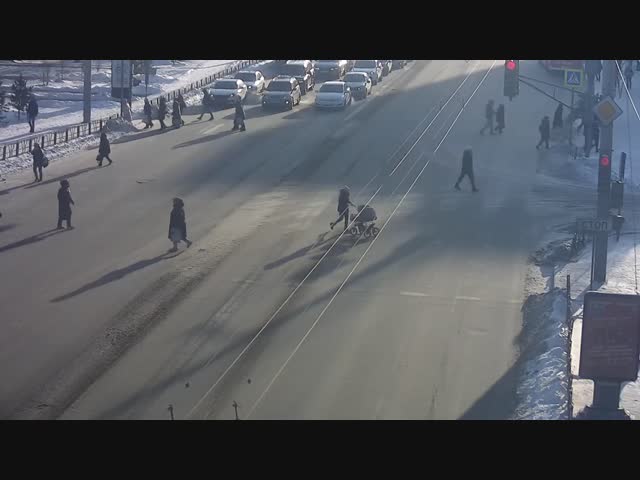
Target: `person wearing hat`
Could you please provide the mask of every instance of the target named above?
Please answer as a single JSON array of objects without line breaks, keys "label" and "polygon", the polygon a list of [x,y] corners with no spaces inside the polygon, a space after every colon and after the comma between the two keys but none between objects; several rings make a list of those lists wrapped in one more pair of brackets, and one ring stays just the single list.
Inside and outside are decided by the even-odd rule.
[{"label": "person wearing hat", "polygon": [[173,243],[173,247],[168,251],[173,252],[178,251],[178,243],[183,240],[189,248],[193,242],[187,239],[186,216],[184,210],[184,203],[182,199],[178,198],[173,198],[173,207],[170,214],[169,234],[168,237]]},{"label": "person wearing hat", "polygon": [[235,131],[239,129],[242,131],[246,131],[245,122],[245,114],[240,96],[236,96],[235,101],[235,111],[234,122],[232,130]]},{"label": "person wearing hat", "polygon": [[112,162],[109,156],[111,152],[110,145],[109,141],[105,132],[102,132],[100,138],[99,149],[99,153],[97,159],[99,167],[102,167],[102,161],[106,158],[111,166]]},{"label": "person wearing hat", "polygon": [[473,167],[473,155],[471,147],[466,147],[463,153],[462,161],[462,165],[460,174],[454,186],[455,190],[460,190],[460,184],[464,177],[468,175],[472,188],[472,192],[478,192],[478,189],[476,188]]},{"label": "person wearing hat", "polygon": [[57,229],[62,229],[62,223],[64,219],[67,224],[67,229],[71,229],[71,217],[72,213],[71,209],[71,205],[75,205],[70,193],[70,185],[67,179],[60,180],[60,188],[57,193],[58,203],[58,220]]},{"label": "person wearing hat", "polygon": [[349,187],[345,185],[339,192],[338,206],[337,209],[339,216],[336,221],[330,223],[330,228],[333,229],[344,217],[344,229],[346,230],[348,226],[349,220],[349,205],[356,207],[350,200],[350,191]]},{"label": "person wearing hat", "polygon": [[201,121],[205,113],[207,113],[211,116],[209,120],[215,120],[212,112],[213,100],[210,95],[207,89],[202,88],[202,93],[203,91],[202,110],[201,115],[197,118]]},{"label": "person wearing hat", "polygon": [[153,126],[152,115],[152,107],[148,99],[148,98],[145,97],[144,102],[144,106],[143,110],[145,118],[145,129],[154,127]]},{"label": "person wearing hat", "polygon": [[33,170],[35,178],[35,182],[39,182],[43,180],[43,172],[44,160],[45,156],[43,151],[38,143],[36,142],[31,152],[33,159]]}]

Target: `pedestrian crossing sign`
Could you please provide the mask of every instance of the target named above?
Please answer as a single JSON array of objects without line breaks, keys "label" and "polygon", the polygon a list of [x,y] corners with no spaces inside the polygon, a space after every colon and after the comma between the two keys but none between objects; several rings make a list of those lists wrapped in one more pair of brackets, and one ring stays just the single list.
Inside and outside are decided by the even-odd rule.
[{"label": "pedestrian crossing sign", "polygon": [[584,71],[581,69],[564,69],[564,76],[565,86],[569,87],[578,88],[582,86],[584,75]]}]

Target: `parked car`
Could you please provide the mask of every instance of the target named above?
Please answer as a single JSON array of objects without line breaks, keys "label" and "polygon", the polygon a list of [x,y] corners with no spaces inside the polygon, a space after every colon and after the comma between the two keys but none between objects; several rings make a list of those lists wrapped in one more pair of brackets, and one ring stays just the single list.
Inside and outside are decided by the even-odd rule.
[{"label": "parked car", "polygon": [[325,83],[324,83],[316,94],[315,105],[319,108],[345,108],[352,103],[352,97],[350,89],[344,81],[330,81]]},{"label": "parked car", "polygon": [[382,81],[382,63],[378,60],[356,60],[354,67],[352,71],[355,72],[362,72],[367,73],[372,80],[374,87],[380,81]]},{"label": "parked car", "polygon": [[351,91],[351,93],[354,98],[365,98],[371,93],[372,89],[372,81],[368,74],[364,72],[350,72],[344,77],[344,81]]},{"label": "parked car", "polygon": [[396,69],[405,68],[403,67],[407,64],[407,60],[392,60],[392,69]]},{"label": "parked car", "polygon": [[259,94],[263,92],[266,87],[266,81],[263,75],[260,71],[254,71],[244,70],[236,73],[235,78],[243,81],[246,85],[249,93]]},{"label": "parked car", "polygon": [[301,92],[299,84],[296,78],[288,76],[278,76],[270,82],[262,97],[262,108],[277,107],[285,107],[291,110],[294,105],[298,105],[301,100]]},{"label": "parked car", "polygon": [[337,80],[343,77],[346,73],[348,69],[348,60],[316,60],[314,63],[317,78],[329,79],[329,80],[333,79]]},{"label": "parked car", "polygon": [[291,76],[297,79],[301,90],[302,95],[304,95],[315,86],[315,71],[312,62],[309,60],[289,60],[286,65],[282,66],[281,71],[285,75]]},{"label": "parked car", "polygon": [[384,77],[388,75],[391,72],[392,68],[392,60],[379,60],[382,64],[382,76]]},{"label": "parked car", "polygon": [[244,102],[248,90],[246,85],[241,79],[227,78],[216,80],[210,92],[210,93],[215,105],[225,106],[234,104],[238,95]]}]

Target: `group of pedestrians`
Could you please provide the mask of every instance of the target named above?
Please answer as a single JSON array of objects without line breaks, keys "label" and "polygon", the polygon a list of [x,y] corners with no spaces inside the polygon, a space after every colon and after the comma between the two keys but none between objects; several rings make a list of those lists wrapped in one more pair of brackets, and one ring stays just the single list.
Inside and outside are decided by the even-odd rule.
[{"label": "group of pedestrians", "polygon": [[497,109],[494,109],[494,100],[490,98],[485,108],[485,123],[480,132],[482,136],[488,128],[491,135],[495,134],[496,130],[501,135],[505,127],[505,108],[503,104],[500,104]]}]

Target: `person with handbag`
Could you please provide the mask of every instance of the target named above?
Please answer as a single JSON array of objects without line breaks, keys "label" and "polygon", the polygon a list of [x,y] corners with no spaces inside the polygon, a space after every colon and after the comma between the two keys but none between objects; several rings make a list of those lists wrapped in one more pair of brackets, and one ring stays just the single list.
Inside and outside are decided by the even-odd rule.
[{"label": "person with handbag", "polygon": [[109,165],[111,165],[112,161],[109,156],[110,152],[110,145],[109,141],[105,132],[102,132],[100,138],[99,152],[97,158],[98,166],[101,167],[102,163],[105,158],[109,161]]},{"label": "person with handbag", "polygon": [[41,182],[43,179],[43,168],[48,162],[40,145],[36,142],[31,152],[33,159],[33,170],[35,178],[34,182]]}]

